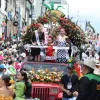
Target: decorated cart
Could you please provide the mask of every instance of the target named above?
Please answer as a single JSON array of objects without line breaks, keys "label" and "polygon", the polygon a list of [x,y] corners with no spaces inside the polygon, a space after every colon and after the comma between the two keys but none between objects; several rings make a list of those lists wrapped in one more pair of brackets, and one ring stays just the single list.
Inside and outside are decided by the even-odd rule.
[{"label": "decorated cart", "polygon": [[[65,35],[71,40],[72,44],[78,48],[82,47],[80,46],[85,43],[85,38],[82,29],[73,22],[68,18],[66,18],[63,12],[59,11],[59,7],[60,8],[64,9],[63,8],[62,6],[58,6],[55,10],[54,5],[54,3],[49,4],[51,5],[42,4],[47,7],[48,10],[43,14],[43,16],[38,17],[38,19],[34,21],[31,25],[27,27],[27,31],[25,35],[22,38],[24,44],[29,44],[24,47],[28,50],[30,50],[29,48],[41,48],[41,49],[49,47],[46,45],[32,45],[32,37],[36,29],[37,30],[40,26],[40,24],[41,24],[48,29],[48,34],[51,34],[55,40],[56,36],[59,34],[61,28],[64,28],[67,34]],[[29,72],[29,76],[32,82],[32,97],[35,98],[40,98],[40,100],[57,100],[57,99],[61,100],[62,98],[62,91],[60,90],[59,83],[61,78],[64,73],[66,73],[67,69],[67,64],[62,65],[62,64],[53,63],[49,63],[39,62],[38,63],[34,62],[27,62],[23,64],[22,67],[27,69]],[[70,48],[68,47],[61,47],[53,46],[53,49],[57,50],[60,49],[64,49],[68,50]],[[73,60],[71,59],[68,61],[70,62]],[[78,70],[80,70],[79,68]],[[79,72],[78,74],[80,74]],[[27,48],[28,46],[28,49]]]}]

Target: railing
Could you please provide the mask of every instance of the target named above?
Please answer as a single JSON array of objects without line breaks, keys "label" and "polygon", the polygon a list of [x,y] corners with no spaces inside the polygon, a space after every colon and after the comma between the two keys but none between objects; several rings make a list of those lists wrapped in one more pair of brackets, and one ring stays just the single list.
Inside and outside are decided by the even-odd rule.
[{"label": "railing", "polygon": [[32,92],[32,97],[35,98],[39,98],[41,100],[49,100],[49,95],[50,89],[46,87],[33,87]]}]

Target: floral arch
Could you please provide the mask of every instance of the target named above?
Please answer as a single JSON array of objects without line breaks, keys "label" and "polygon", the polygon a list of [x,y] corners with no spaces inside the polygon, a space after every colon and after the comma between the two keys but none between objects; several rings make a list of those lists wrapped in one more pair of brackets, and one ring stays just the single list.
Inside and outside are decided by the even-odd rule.
[{"label": "floral arch", "polygon": [[46,24],[51,25],[51,27],[53,30],[53,34],[51,33],[49,33],[56,36],[59,32],[60,28],[64,28],[67,34],[67,35],[73,44],[79,48],[81,45],[81,44],[85,43],[85,37],[83,32],[82,29],[69,19],[65,17],[64,13],[60,12],[62,11],[56,10],[52,9],[54,10],[49,10],[45,12],[43,16],[38,17],[37,21],[36,19],[29,27],[28,25],[26,33],[22,38],[23,42],[26,43],[31,43],[32,33],[33,35],[34,31],[38,29],[39,25],[40,22],[43,26],[44,25]]}]

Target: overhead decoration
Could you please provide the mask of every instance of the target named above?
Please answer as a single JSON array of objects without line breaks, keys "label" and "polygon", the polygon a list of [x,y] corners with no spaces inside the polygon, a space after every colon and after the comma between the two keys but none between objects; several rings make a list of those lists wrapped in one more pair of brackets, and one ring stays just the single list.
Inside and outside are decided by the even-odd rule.
[{"label": "overhead decoration", "polygon": [[54,2],[50,2],[50,5],[48,4],[43,3],[43,5],[48,9],[46,10],[59,10],[59,8],[63,8],[64,10],[63,6],[59,5],[58,5],[56,9],[54,7],[55,3],[54,5]]},{"label": "overhead decoration", "polygon": [[38,29],[40,25],[40,24],[34,22],[34,23],[27,27],[27,30],[25,35],[23,36],[22,37],[23,43],[27,44],[27,43],[31,44],[32,41],[31,41],[34,31]]},{"label": "overhead decoration", "polygon": [[61,16],[65,16],[64,13],[58,10],[53,10],[45,12],[44,16],[48,18],[49,18],[50,22],[56,23],[59,19]]},{"label": "overhead decoration", "polygon": [[54,2],[50,2],[50,5],[43,3],[43,4],[47,9],[47,10],[44,15],[44,16],[49,18],[50,22],[51,22],[55,23],[58,19],[59,18],[62,16],[64,16],[64,13],[60,11],[59,12],[59,8],[63,8],[64,10],[63,6],[60,5],[59,4],[55,10],[54,5],[55,5]]},{"label": "overhead decoration", "polygon": [[73,22],[71,20],[64,17],[61,17],[58,22],[59,22],[59,23],[62,27],[63,28],[64,28],[72,43],[78,47],[80,47],[82,43],[85,43],[85,38],[82,34],[81,36],[81,32],[79,26],[78,26]]},{"label": "overhead decoration", "polygon": [[38,17],[37,22],[42,24],[46,24],[50,22],[49,21],[48,18],[43,16],[44,17],[40,16],[42,17]]}]

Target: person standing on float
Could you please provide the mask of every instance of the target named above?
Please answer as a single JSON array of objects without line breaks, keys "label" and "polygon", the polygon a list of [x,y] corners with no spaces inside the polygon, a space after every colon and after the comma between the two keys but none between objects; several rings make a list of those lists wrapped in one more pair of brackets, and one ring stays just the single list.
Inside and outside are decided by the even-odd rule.
[{"label": "person standing on float", "polygon": [[[32,44],[35,45],[42,45],[44,42],[44,36],[43,27],[40,23],[39,29],[38,27],[38,30],[35,31],[32,38]],[[35,59],[35,61],[40,61],[40,53],[41,49],[39,48],[31,48],[31,54]]]},{"label": "person standing on float", "polygon": [[[60,33],[57,37],[57,46],[60,47],[67,47],[65,46],[69,45],[66,41],[68,38],[68,36],[66,36],[65,29],[62,28],[60,31]],[[57,50],[57,62],[60,63],[66,63],[68,61],[66,60],[70,58],[69,57],[68,50],[62,49],[64,50]]]}]

